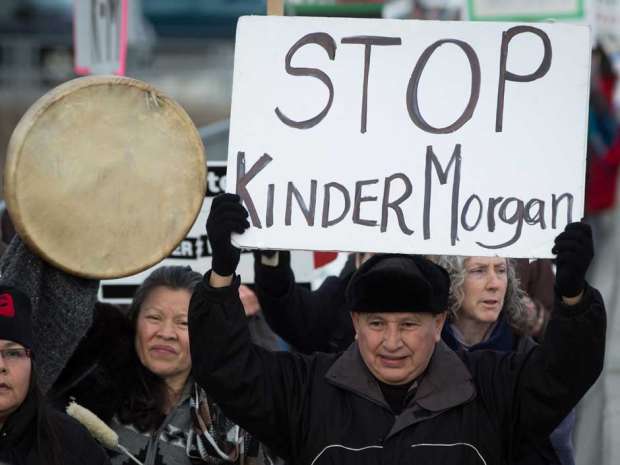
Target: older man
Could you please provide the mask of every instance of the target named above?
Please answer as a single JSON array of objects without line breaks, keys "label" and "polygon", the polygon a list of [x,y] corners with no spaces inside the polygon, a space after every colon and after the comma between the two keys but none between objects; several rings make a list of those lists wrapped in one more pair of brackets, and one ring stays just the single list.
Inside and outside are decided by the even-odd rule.
[{"label": "older man", "polygon": [[482,465],[512,463],[524,441],[543,441],[588,389],[602,370],[605,332],[605,312],[600,295],[583,280],[593,254],[591,235],[585,224],[571,224],[556,240],[557,266],[555,310],[544,344],[525,355],[480,351],[459,357],[441,342],[440,335],[445,318],[449,281],[445,270],[423,258],[403,255],[379,255],[366,262],[351,280],[348,293],[357,340],[344,354],[316,354],[312,356],[268,352],[251,344],[238,291],[239,279],[234,276],[240,253],[230,242],[230,232],[242,232],[248,227],[247,214],[236,196],[228,194],[215,199],[206,228],[213,248],[213,268],[192,296],[189,317],[190,342],[194,375],[229,416],[291,463],[312,465],[335,464],[411,464]]}]

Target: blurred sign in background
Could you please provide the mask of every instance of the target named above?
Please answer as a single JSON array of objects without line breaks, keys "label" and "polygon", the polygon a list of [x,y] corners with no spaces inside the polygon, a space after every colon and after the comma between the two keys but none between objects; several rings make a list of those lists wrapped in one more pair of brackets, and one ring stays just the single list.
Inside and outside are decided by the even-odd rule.
[{"label": "blurred sign in background", "polygon": [[[96,0],[92,1],[74,1],[73,39],[75,70],[76,74],[116,74],[125,75],[127,43],[128,15],[128,0]],[[140,15],[132,14],[132,20],[141,19]],[[139,3],[132,3],[132,5],[139,5]]]}]

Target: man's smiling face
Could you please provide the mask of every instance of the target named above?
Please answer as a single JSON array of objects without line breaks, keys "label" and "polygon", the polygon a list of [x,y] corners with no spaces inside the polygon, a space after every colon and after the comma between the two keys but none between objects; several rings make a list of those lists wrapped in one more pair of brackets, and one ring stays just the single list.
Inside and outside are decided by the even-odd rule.
[{"label": "man's smiling face", "polygon": [[357,336],[357,341],[360,353],[366,365],[374,376],[381,382],[394,385],[404,384],[414,380],[425,371],[433,353],[435,345],[441,338],[441,331],[447,314],[415,313],[406,312],[398,313],[364,313],[352,312],[352,318]]}]

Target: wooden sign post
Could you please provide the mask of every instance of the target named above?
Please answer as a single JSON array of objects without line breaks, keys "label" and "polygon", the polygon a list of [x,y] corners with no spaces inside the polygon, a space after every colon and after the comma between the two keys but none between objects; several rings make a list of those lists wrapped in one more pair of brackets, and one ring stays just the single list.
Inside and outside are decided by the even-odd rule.
[{"label": "wooden sign post", "polygon": [[284,14],[284,0],[267,0],[267,15],[283,16]]}]

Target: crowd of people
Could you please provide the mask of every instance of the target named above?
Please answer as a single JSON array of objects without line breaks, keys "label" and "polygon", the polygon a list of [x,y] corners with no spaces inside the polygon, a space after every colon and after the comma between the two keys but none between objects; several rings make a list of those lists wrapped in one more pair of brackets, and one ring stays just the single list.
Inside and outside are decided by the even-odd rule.
[{"label": "crowd of people", "polygon": [[[32,303],[48,299],[46,295],[27,295],[17,287],[0,287],[0,463],[17,464],[108,463],[116,464],[265,463],[353,463],[574,464],[571,439],[575,406],[602,370],[605,341],[605,313],[601,296],[584,279],[594,253],[591,229],[584,223],[572,223],[555,239],[555,276],[548,262],[519,263],[502,257],[466,257],[352,253],[340,275],[330,277],[314,292],[296,283],[288,251],[255,251],[255,290],[243,287],[235,273],[241,252],[231,244],[230,235],[248,228],[247,211],[235,194],[223,194],[214,199],[206,230],[213,250],[212,269],[204,277],[188,267],[168,266],[157,268],[139,287],[128,310],[96,301],[91,325],[49,387],[43,390],[37,380],[37,365],[45,364],[46,354],[37,353],[36,335],[54,315],[39,316],[39,326],[32,326]],[[62,412],[72,400],[94,412],[118,438],[119,447],[98,444],[83,426]],[[72,287],[72,291],[83,303],[96,286]],[[290,351],[278,350],[270,331],[290,344]],[[2,260],[15,261],[11,254],[32,253],[11,245]],[[268,325],[258,331],[254,328],[259,307]],[[35,273],[27,266],[19,273]]]},{"label": "crowd of people", "polygon": [[[340,273],[329,277],[314,291],[296,282],[289,251],[254,251],[255,284],[252,288],[242,285],[236,271],[241,251],[231,243],[231,233],[243,233],[249,226],[248,213],[237,195],[223,194],[214,199],[205,229],[212,249],[212,268],[204,276],[188,267],[168,266],[157,268],[139,286],[128,309],[96,301],[98,283],[80,280],[44,263],[16,237],[2,251],[0,296],[0,464],[18,465],[105,464],[123,465],[212,464],[464,464],[575,465],[572,437],[576,405],[600,375],[604,361],[606,318],[602,296],[585,279],[594,254],[593,232],[586,222],[571,223],[555,238],[555,263],[504,258],[352,253]],[[610,73],[596,74],[590,115],[589,164],[592,178],[607,176],[610,191],[601,192],[601,182],[589,182],[587,212],[591,216],[613,205],[620,144],[609,105]],[[115,439],[111,445],[90,425],[84,425],[64,412],[73,401],[95,413]],[[14,234],[6,211],[2,218],[2,240],[7,243]],[[83,317],[80,325],[64,326],[68,315]],[[594,216],[595,235],[601,229]]]}]

